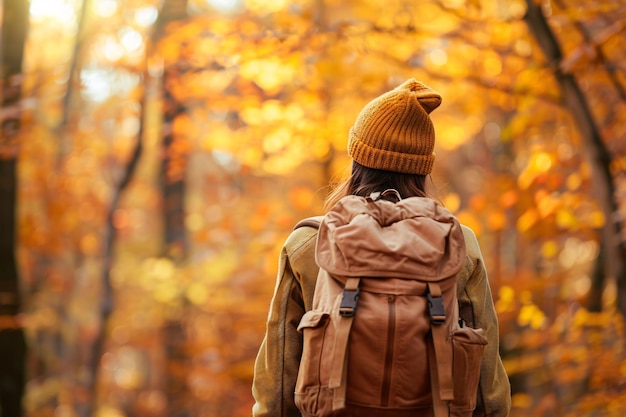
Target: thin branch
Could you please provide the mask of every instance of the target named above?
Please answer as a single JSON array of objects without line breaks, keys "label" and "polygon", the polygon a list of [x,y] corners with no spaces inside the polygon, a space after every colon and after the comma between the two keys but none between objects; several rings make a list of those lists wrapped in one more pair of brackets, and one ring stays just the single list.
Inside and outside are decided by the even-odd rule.
[{"label": "thin branch", "polygon": [[[486,19],[473,19],[466,14],[461,13],[458,9],[452,8],[444,4],[439,0],[431,1],[443,11],[447,13],[451,14],[461,20],[475,24],[481,25],[485,25],[487,23]],[[520,20],[516,18],[511,18],[509,19],[497,19],[498,22],[507,23],[512,23]]]},{"label": "thin branch", "polygon": [[[563,99],[560,97],[538,94],[527,89],[521,89],[517,90],[509,86],[503,85],[496,82],[489,82],[478,76],[468,74],[462,79],[481,88],[495,90],[505,93],[512,96],[523,97],[532,97],[547,104],[560,107],[564,107]],[[418,68],[428,74],[430,78],[442,81],[453,82],[458,82],[458,79],[441,72],[436,72],[430,71],[423,67]],[[393,62],[400,67],[415,68],[408,63],[392,56],[383,51],[370,50],[371,53],[374,53],[384,58],[385,60]]]},{"label": "thin branch", "polygon": [[[585,42],[593,48],[597,59],[599,61],[603,64],[602,66],[606,71],[611,81],[619,95],[622,101],[626,101],[626,88],[620,82],[617,70],[607,57],[602,47],[605,42],[610,38],[625,30],[626,30],[626,25],[621,21],[616,22],[609,26],[615,26],[609,35],[604,37],[599,41],[594,40],[590,32],[583,22],[577,20],[572,22],[582,35]],[[556,5],[562,9],[566,8],[561,0],[553,0]]]},{"label": "thin branch", "polygon": [[68,69],[69,74],[67,86],[62,103],[63,115],[59,128],[64,129],[68,124],[71,111],[71,99],[72,101],[74,87],[77,83],[77,68],[83,46],[86,21],[87,17],[87,12],[91,7],[92,0],[84,0],[81,8],[81,12],[78,21],[77,37],[72,54],[69,70]]}]

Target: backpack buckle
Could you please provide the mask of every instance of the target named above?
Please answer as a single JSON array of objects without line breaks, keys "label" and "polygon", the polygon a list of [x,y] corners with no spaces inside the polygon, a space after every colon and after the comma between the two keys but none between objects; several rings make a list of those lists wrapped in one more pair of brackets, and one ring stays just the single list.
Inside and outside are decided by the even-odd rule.
[{"label": "backpack buckle", "polygon": [[339,311],[340,316],[345,317],[354,317],[358,301],[360,289],[356,288],[355,290],[344,289]]},{"label": "backpack buckle", "polygon": [[443,303],[443,296],[434,297],[428,292],[427,294],[429,310],[430,320],[432,324],[444,324],[446,319],[445,311]]}]

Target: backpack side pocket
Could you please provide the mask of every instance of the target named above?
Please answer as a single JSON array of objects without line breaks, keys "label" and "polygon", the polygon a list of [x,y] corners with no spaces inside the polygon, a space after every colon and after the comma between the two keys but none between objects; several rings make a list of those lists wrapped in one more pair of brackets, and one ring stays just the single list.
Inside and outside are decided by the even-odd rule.
[{"label": "backpack side pocket", "polygon": [[453,350],[454,399],[451,404],[450,408],[452,416],[459,417],[471,417],[476,405],[477,394],[480,377],[480,371],[482,358],[485,346],[487,342],[482,329],[475,329],[468,327],[463,327],[456,329],[451,336]]},{"label": "backpack side pocket", "polygon": [[326,408],[331,406],[327,387],[328,371],[328,365],[323,362],[324,358],[328,358],[327,333],[330,321],[328,313],[317,311],[308,311],[303,316],[297,329],[303,333],[303,349],[295,390],[295,404],[305,417],[312,417],[321,416]]}]

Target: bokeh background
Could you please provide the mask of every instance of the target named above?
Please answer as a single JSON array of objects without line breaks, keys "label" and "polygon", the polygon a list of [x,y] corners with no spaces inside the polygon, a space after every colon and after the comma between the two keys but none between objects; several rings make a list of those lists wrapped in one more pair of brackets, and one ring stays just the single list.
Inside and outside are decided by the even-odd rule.
[{"label": "bokeh background", "polygon": [[513,387],[513,416],[626,416],[626,364],[623,315],[626,311],[626,242],[624,224],[626,187],[626,1],[616,0],[2,0],[2,137],[0,141],[0,399],[1,417],[241,417],[250,415],[252,366],[263,333],[282,243],[298,219],[320,213],[330,183],[344,176],[349,163],[345,150],[349,128],[364,104],[412,76],[443,94],[443,104],[432,115],[437,131],[437,159],[431,191],[477,234],[482,247],[500,320],[501,352]]}]

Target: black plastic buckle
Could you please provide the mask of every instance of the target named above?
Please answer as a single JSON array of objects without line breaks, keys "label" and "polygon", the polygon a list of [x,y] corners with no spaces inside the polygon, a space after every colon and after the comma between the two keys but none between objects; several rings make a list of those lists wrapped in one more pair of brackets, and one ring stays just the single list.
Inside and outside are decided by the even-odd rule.
[{"label": "black plastic buckle", "polygon": [[351,317],[355,315],[355,313],[358,301],[360,291],[359,287],[354,290],[350,290],[344,289],[339,311],[340,316],[345,317]]},{"label": "black plastic buckle", "polygon": [[444,324],[446,319],[445,311],[443,303],[443,297],[441,296],[437,297],[433,297],[430,293],[427,293],[428,302],[429,308],[430,320],[432,324]]}]

